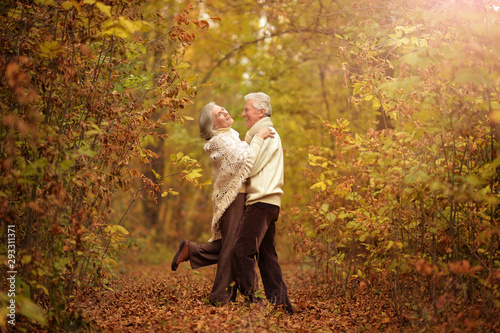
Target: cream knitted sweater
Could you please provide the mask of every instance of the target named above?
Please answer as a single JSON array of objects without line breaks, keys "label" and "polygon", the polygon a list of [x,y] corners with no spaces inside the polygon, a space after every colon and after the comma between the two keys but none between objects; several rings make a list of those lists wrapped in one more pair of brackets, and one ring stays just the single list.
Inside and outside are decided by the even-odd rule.
[{"label": "cream knitted sweater", "polygon": [[217,135],[204,144],[203,148],[209,155],[212,166],[213,186],[212,198],[213,210],[213,215],[211,227],[212,233],[209,243],[221,238],[220,219],[225,211],[234,200],[243,187],[255,161],[255,157],[258,155],[263,144],[264,140],[256,136],[251,145],[245,142],[240,140],[238,132],[231,128],[219,129]]},{"label": "cream knitted sweater", "polygon": [[274,138],[270,140],[265,140],[251,170],[250,174],[248,175],[247,188],[246,205],[248,206],[259,202],[271,204],[280,207],[283,193],[284,175],[284,164],[283,150],[279,134],[274,128],[272,122],[269,117],[264,117],[252,126],[246,135],[245,141],[251,145],[258,138],[255,134],[263,127],[270,127],[275,133]]}]

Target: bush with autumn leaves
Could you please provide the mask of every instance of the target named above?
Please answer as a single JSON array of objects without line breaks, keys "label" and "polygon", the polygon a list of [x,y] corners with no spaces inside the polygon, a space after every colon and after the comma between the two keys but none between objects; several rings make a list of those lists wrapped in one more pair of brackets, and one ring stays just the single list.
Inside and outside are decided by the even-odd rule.
[{"label": "bush with autumn leaves", "polygon": [[369,38],[362,42],[352,42],[352,35],[336,36],[345,43],[341,52],[352,91],[351,104],[356,110],[378,110],[385,116],[380,130],[372,129],[362,136],[352,131],[352,124],[346,119],[324,122],[325,138],[332,141],[331,147],[316,146],[309,150],[310,177],[316,194],[306,214],[313,218],[296,229],[304,238],[297,243],[298,249],[320,264],[322,275],[330,281],[332,290],[348,295],[357,294],[361,285],[371,290],[391,295],[393,306],[402,323],[410,317],[426,324],[455,316],[466,307],[470,310],[460,315],[471,319],[498,320],[500,301],[499,221],[500,217],[500,123],[498,47],[499,31],[496,21],[498,8],[490,7],[483,12],[472,4],[458,1],[451,5],[442,4],[427,16],[422,15],[419,8],[409,6],[408,12],[415,15],[393,27],[393,33]]},{"label": "bush with autumn leaves", "polygon": [[[147,178],[139,167],[141,163],[148,164],[157,155],[143,146],[144,137],[161,140],[168,136],[159,130],[168,122],[184,121],[175,113],[191,104],[196,91],[192,81],[183,77],[182,50],[189,47],[196,35],[185,26],[196,24],[200,29],[206,29],[209,23],[189,20],[190,6],[178,8],[161,1],[66,1],[42,0],[38,1],[8,1],[0,5],[1,40],[0,125],[0,219],[3,224],[16,226],[16,282],[17,328],[38,325],[71,329],[79,319],[77,302],[69,302],[79,297],[82,287],[105,288],[116,265],[117,254],[135,240],[126,238],[128,232],[121,222],[127,211],[114,212],[111,203],[117,191],[131,191],[134,197],[141,196],[155,200],[159,194],[161,179]],[[188,163],[178,163],[181,178],[195,183],[196,177],[189,172],[197,165],[195,160]],[[1,294],[0,326],[6,327],[5,317],[7,294]],[[3,255],[8,242],[2,241],[0,246]]]},{"label": "bush with autumn leaves", "polygon": [[[182,1],[53,0],[7,1],[0,4],[1,79],[0,84],[0,221],[16,227],[17,302],[20,326],[71,330],[83,324],[78,301],[85,287],[85,291],[107,288],[122,250],[137,242],[127,223],[141,225],[144,232],[173,242],[186,232],[209,230],[209,224],[201,220],[210,214],[209,208],[196,210],[197,203],[208,201],[204,192],[177,185],[187,182],[198,186],[203,175],[201,163],[179,150],[184,145],[195,155],[203,152],[193,148],[195,125],[185,124],[192,132],[167,150],[156,142],[186,133],[171,125],[195,119],[178,112],[192,106],[196,93],[201,101],[214,100],[227,103],[230,110],[240,107],[245,90],[265,91],[273,96],[274,118],[285,148],[285,191],[278,233],[288,229],[298,257],[317,268],[316,275],[336,297],[389,295],[401,328],[408,320],[421,321],[422,328],[445,322],[452,316],[485,321],[498,320],[500,301],[499,222],[500,138],[498,6],[492,1],[386,1],[382,5],[370,0],[353,1],[204,1],[205,5],[180,7]],[[219,9],[226,17],[213,26],[201,18]],[[176,171],[167,176],[165,164],[166,150]],[[207,32],[194,51],[195,31]],[[0,294],[0,313],[5,315],[7,296]],[[218,81],[213,89],[196,89],[212,80]],[[203,84],[195,86],[197,71],[204,72]],[[144,198],[142,207],[131,207],[138,198]],[[158,200],[163,208],[160,215],[153,204]],[[167,200],[182,190],[176,202]]]}]

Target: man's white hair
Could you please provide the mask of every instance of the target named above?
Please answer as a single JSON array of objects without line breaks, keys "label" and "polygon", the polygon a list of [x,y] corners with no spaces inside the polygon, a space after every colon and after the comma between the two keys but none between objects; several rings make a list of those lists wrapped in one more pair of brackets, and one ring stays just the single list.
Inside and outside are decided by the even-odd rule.
[{"label": "man's white hair", "polygon": [[245,101],[253,100],[253,107],[257,109],[257,110],[264,109],[265,111],[265,115],[269,117],[272,115],[271,98],[266,94],[262,92],[257,92],[255,93],[251,93],[246,95],[245,97]]}]

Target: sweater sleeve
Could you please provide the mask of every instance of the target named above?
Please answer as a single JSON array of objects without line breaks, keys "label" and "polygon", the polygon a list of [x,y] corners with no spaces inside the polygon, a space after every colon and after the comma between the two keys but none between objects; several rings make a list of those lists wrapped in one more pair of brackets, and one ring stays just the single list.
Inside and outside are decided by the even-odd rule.
[{"label": "sweater sleeve", "polygon": [[226,165],[234,165],[236,166],[245,164],[249,158],[250,151],[249,146],[245,143],[240,141],[236,141],[230,137],[222,135],[218,135],[211,140],[209,149],[211,161],[213,165],[217,166]]},{"label": "sweater sleeve", "polygon": [[[254,136],[251,142],[251,148],[253,153],[253,149],[256,149],[257,154],[253,156],[255,156],[255,162],[253,167],[250,173],[249,178],[259,173],[267,164],[274,154],[278,149],[277,143],[279,139],[278,133],[273,129],[277,138],[270,138],[266,140],[261,139],[257,136]],[[255,146],[260,145],[260,149],[254,148],[252,148],[253,146],[257,147]]]},{"label": "sweater sleeve", "polygon": [[251,141],[250,146],[250,152],[253,164],[255,162],[259,156],[259,155],[264,144],[265,140],[257,136],[255,136],[255,138]]}]

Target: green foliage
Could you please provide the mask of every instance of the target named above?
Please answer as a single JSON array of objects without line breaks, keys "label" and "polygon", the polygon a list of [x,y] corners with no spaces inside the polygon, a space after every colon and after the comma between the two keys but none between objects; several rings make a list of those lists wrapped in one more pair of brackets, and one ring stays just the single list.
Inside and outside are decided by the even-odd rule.
[{"label": "green foliage", "polygon": [[273,1],[208,0],[195,8],[182,6],[182,1],[64,1],[40,0],[29,3],[8,1],[0,5],[2,27],[0,68],[4,79],[0,84],[1,128],[0,219],[17,225],[18,262],[23,262],[18,296],[32,301],[18,309],[24,320],[70,329],[79,313],[68,300],[82,292],[83,285],[106,289],[121,250],[135,241],[127,232],[148,242],[162,241],[161,246],[186,235],[195,240],[209,238],[209,177],[201,172],[210,164],[202,150],[194,115],[210,100],[225,106],[236,120],[233,127],[243,135],[246,128],[240,116],[245,93],[262,90],[272,96],[273,120],[284,144],[286,176],[279,232],[294,236],[279,240],[281,251],[294,240],[297,252],[320,267],[327,281],[333,277],[332,289],[351,297],[361,283],[372,288],[373,294],[389,294],[401,323],[410,315],[424,319],[428,313],[441,314],[451,307],[453,297],[479,305],[481,313],[493,317],[498,311],[498,165],[500,106],[498,102],[498,10],[494,1],[387,1],[383,3],[322,0]]},{"label": "green foliage", "polygon": [[[70,329],[72,321],[79,318],[78,310],[69,304],[69,300],[80,295],[84,286],[98,289],[107,286],[120,251],[129,244],[127,231],[114,216],[111,202],[116,192],[134,190],[134,180],[141,180],[140,188],[156,202],[161,184],[159,180],[146,177],[137,165],[148,164],[159,155],[143,145],[146,139],[155,141],[167,137],[159,131],[170,122],[183,122],[187,117],[178,117],[175,113],[191,104],[197,88],[181,76],[186,64],[182,62],[182,50],[194,40],[194,33],[189,33],[181,27],[192,23],[188,18],[190,7],[180,9],[177,16],[165,19],[154,10],[154,6],[165,6],[164,2],[149,3],[113,1],[64,1],[40,0],[29,4],[22,2],[11,4],[0,18],[2,32],[0,66],[3,79],[0,84],[0,170],[0,220],[6,225],[16,225],[16,268],[19,273],[17,293],[17,328],[38,324],[58,329]],[[149,50],[167,48],[168,61],[149,67]],[[187,181],[196,182],[200,169],[183,170]],[[162,31],[163,39],[150,39],[158,29]],[[0,246],[3,255],[6,245],[4,241]],[[2,305],[6,297],[2,294]]]},{"label": "green foliage", "polygon": [[[464,301],[479,300],[485,315],[498,299],[498,228],[498,142],[499,138],[498,69],[498,10],[494,1],[423,1],[375,3],[371,1],[249,1],[210,0],[194,10],[211,25],[199,43],[185,53],[184,66],[191,77],[213,85],[198,94],[194,106],[195,112],[212,99],[227,108],[236,121],[233,127],[243,134],[246,130],[240,116],[244,95],[251,91],[264,91],[272,96],[274,124],[282,138],[285,152],[285,185],[279,229],[293,235],[298,253],[310,258],[324,270],[326,281],[334,274],[333,288],[352,296],[360,281],[372,287],[375,293],[386,292],[393,295],[394,306],[402,322],[409,313],[423,317],[425,312],[443,313],[459,288],[466,288]],[[168,211],[158,219],[172,238],[176,232],[196,238],[202,228],[208,230],[210,215],[208,195],[184,186],[176,197],[166,195]],[[197,125],[186,122],[185,128],[168,127],[173,137],[184,137],[179,148],[204,166],[209,165],[200,148]],[[163,149],[161,157],[176,156],[178,151]],[[178,182],[172,181],[167,186],[174,189]],[[418,289],[416,284],[427,287],[428,292]],[[214,15],[221,16],[220,20],[206,18]]]},{"label": "green foliage", "polygon": [[[479,303],[485,318],[498,313],[500,264],[498,260],[500,161],[500,132],[494,116],[498,109],[499,78],[498,61],[498,44],[493,46],[500,36],[493,22],[498,15],[493,7],[484,6],[483,11],[460,1],[455,7],[441,3],[432,13],[425,10],[424,4],[417,3],[405,9],[415,19],[405,20],[406,15],[398,16],[397,25],[384,36],[380,30],[376,37],[353,40],[354,34],[337,37],[346,43],[339,53],[345,68],[362,65],[363,71],[351,72],[352,95],[349,101],[360,111],[379,110],[392,120],[383,131],[370,130],[363,136],[353,133],[351,123],[344,119],[324,123],[328,139],[335,143],[334,148],[314,147],[310,149],[309,159],[312,187],[318,193],[309,208],[310,223],[304,223],[298,231],[304,238],[298,245],[299,250],[326,266],[326,271],[333,271],[334,288],[351,295],[360,281],[388,281],[398,316],[408,312],[418,316],[427,311],[437,315],[452,305],[450,300],[456,297],[465,303],[473,300]],[[448,16],[449,10],[457,14],[456,20]],[[466,290],[465,294],[457,295],[460,288]],[[426,288],[418,291],[417,283]]]}]

